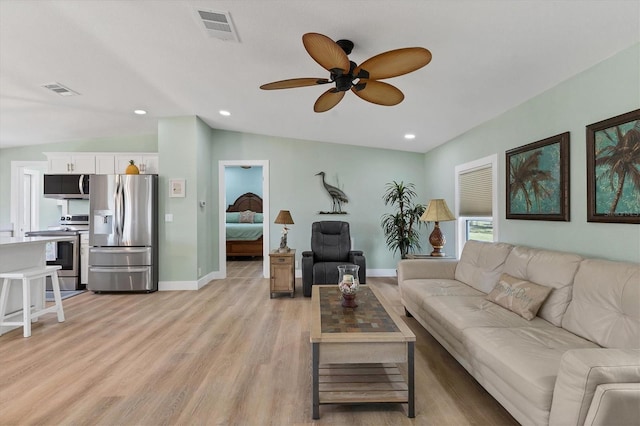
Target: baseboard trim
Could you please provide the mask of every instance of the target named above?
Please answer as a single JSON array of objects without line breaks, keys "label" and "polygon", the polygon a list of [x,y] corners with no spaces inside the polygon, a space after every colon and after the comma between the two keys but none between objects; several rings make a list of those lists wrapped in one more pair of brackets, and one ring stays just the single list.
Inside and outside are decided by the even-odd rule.
[{"label": "baseboard trim", "polygon": [[397,276],[397,270],[395,269],[368,269],[367,272],[367,276],[370,277],[393,277]]},{"label": "baseboard trim", "polygon": [[[202,277],[196,281],[160,281],[158,291],[196,291],[202,288],[214,280],[224,279],[220,271],[212,271],[212,272]],[[395,277],[397,274],[395,269],[367,269],[367,277]],[[295,269],[295,278],[302,278],[302,271],[299,269]]]}]

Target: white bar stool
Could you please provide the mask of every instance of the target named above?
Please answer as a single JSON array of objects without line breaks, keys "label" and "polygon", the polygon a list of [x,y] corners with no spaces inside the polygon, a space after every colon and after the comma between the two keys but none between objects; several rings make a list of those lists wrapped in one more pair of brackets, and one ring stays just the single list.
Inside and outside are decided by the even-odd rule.
[{"label": "white bar stool", "polygon": [[[57,312],[58,322],[65,322],[57,270],[62,268],[59,264],[37,268],[27,269],[0,273],[0,278],[3,278],[2,287],[0,294],[0,326],[22,325],[24,337],[31,337],[31,322],[37,320],[39,316],[48,313]],[[15,313],[6,316],[6,310],[10,285],[12,280],[22,280],[23,306],[22,311],[23,321],[6,321],[7,318],[16,315]],[[31,280],[36,279],[43,279],[42,283],[43,301],[40,306],[31,307]],[[47,275],[51,277],[55,304],[44,309],[44,289]]]}]

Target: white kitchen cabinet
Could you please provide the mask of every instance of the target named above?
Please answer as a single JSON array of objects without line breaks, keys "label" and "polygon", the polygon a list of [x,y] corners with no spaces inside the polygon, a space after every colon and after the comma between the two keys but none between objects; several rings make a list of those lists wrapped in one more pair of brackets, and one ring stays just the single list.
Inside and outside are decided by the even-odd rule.
[{"label": "white kitchen cabinet", "polygon": [[48,160],[48,174],[124,174],[130,160],[133,160],[138,167],[141,174],[159,174],[159,157],[157,153],[149,152],[132,152],[128,153],[120,152],[44,152]]},{"label": "white kitchen cabinet", "polygon": [[130,154],[120,154],[115,156],[115,161],[116,173],[124,173],[128,165],[130,160],[133,160],[135,164],[138,168],[141,174],[158,174],[158,154],[148,154],[132,153]]},{"label": "white kitchen cabinet", "polygon": [[48,173],[55,174],[94,174],[96,169],[95,164],[95,155],[80,154],[76,155],[60,154],[62,155],[48,155]]},{"label": "white kitchen cabinet", "polygon": [[95,155],[95,174],[115,174],[115,159],[114,155],[105,154]]}]

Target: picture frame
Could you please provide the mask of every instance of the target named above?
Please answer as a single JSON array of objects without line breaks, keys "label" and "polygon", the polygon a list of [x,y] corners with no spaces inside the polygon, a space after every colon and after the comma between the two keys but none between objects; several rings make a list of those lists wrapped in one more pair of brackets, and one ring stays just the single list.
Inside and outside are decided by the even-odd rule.
[{"label": "picture frame", "polygon": [[587,191],[587,222],[623,223],[640,224],[640,199],[637,195],[640,191],[640,108],[590,125],[586,126]]},{"label": "picture frame", "polygon": [[169,179],[169,196],[172,198],[184,198],[186,195],[186,190],[185,186],[186,184],[185,179]]},{"label": "picture frame", "polygon": [[539,141],[506,151],[506,219],[514,219],[560,221],[570,221],[569,189],[570,189],[569,175],[570,157],[569,159],[570,133],[566,132]]}]

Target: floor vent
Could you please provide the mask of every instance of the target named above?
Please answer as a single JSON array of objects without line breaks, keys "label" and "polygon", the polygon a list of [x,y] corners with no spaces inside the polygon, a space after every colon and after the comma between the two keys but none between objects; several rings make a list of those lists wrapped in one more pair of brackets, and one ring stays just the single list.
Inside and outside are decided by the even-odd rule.
[{"label": "floor vent", "polygon": [[238,42],[239,40],[230,16],[229,12],[225,12],[208,10],[196,9],[196,13],[199,20],[202,24],[205,31],[209,36],[223,40],[230,40]]},{"label": "floor vent", "polygon": [[74,96],[79,95],[79,93],[74,91],[63,85],[59,83],[55,82],[46,84],[40,86],[51,91],[61,96]]}]

